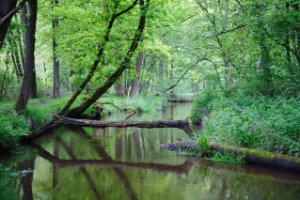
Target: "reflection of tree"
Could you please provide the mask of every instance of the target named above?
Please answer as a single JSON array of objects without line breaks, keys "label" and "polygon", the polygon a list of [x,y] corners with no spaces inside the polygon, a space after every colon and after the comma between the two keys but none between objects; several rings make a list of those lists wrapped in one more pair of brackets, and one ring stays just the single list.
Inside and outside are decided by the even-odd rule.
[{"label": "reflection of tree", "polygon": [[[94,139],[91,137],[85,132],[84,131],[82,128],[78,130],[79,134],[87,140],[91,142],[98,155],[104,159],[104,160],[108,160],[112,161],[112,159],[105,150],[104,148],[99,145],[99,143],[96,143]],[[126,190],[129,194],[132,200],[136,200],[137,198],[137,196],[132,188],[128,178],[122,170],[118,168],[113,168],[113,169],[118,176],[119,178],[124,184]]]},{"label": "reflection of tree", "polygon": [[65,160],[55,157],[49,153],[39,146],[34,144],[33,143],[33,148],[35,148],[40,156],[49,161],[57,163],[60,167],[78,167],[91,166],[89,165],[96,166],[100,166],[110,168],[131,169],[148,169],[160,172],[171,172],[181,174],[188,174],[188,173],[190,169],[193,164],[187,159],[183,164],[179,165],[167,165],[163,164],[147,163],[132,163],[122,162],[110,160]]},{"label": "reflection of tree", "polygon": [[[144,198],[144,194],[148,195],[149,179],[151,184],[151,189],[162,196],[168,191],[174,190],[168,197],[174,196],[178,197],[185,193],[191,196],[200,197],[204,199],[224,199],[229,196],[229,199],[242,196],[246,194],[250,197],[257,198],[262,197],[267,194],[258,194],[254,191],[265,187],[268,194],[271,191],[269,186],[264,186],[263,181],[254,176],[268,175],[257,167],[252,169],[247,166],[243,167],[239,167],[232,165],[225,165],[202,161],[201,162],[191,159],[180,165],[176,165],[149,163],[142,163],[138,159],[136,163],[131,163],[127,160],[123,160],[125,146],[124,138],[129,137],[124,134],[120,137],[113,132],[114,137],[118,138],[119,144],[122,143],[121,148],[118,153],[121,157],[114,156],[119,148],[115,139],[110,134],[100,140],[96,140],[94,133],[91,129],[85,129],[92,132],[86,133],[84,129],[75,129],[73,137],[64,140],[66,144],[59,143],[59,147],[67,151],[61,151],[59,155],[51,152],[49,153],[37,145],[36,149],[40,155],[62,170],[77,169],[90,166],[100,166],[101,170],[96,168],[95,174],[88,170],[92,179],[98,186],[102,186],[97,180],[103,180],[105,177],[105,188],[109,185],[121,187],[121,192],[114,194],[123,199],[136,199],[139,197]],[[139,137],[141,148],[145,147],[146,151],[154,151],[148,146],[150,141],[156,148],[157,140],[149,135],[152,140],[147,141],[148,136],[145,139],[147,145],[143,144],[142,139]],[[138,150],[134,135],[134,129],[128,129],[132,143],[131,149],[135,157],[134,151]],[[94,175],[102,172],[102,168],[108,168],[107,173],[101,173],[101,179],[97,178]],[[109,198],[113,195],[112,191],[102,190],[106,194],[110,194],[106,197]],[[188,174],[190,175],[187,180],[182,176],[173,176],[179,174]],[[86,154],[87,151],[93,157],[79,157]],[[149,173],[148,169],[165,173]],[[80,144],[69,142],[71,138],[75,141],[80,141]],[[94,197],[91,188],[87,189],[92,193],[90,197]],[[195,166],[191,172],[190,171],[193,162]],[[148,170],[128,170],[126,169],[146,169]],[[267,182],[276,187],[276,184],[269,181]],[[90,158],[94,160],[77,160],[82,159]],[[283,188],[278,186],[279,192]],[[78,170],[81,175],[85,175]],[[149,155],[144,157],[148,159]],[[84,151],[80,148],[84,147]],[[68,153],[67,157],[63,157]],[[151,194],[150,198],[154,198]],[[158,156],[156,151],[155,156]],[[144,129],[137,129],[142,131]],[[142,160],[144,158],[142,153]],[[69,150],[64,147],[65,145]],[[181,186],[186,185],[186,187]]]},{"label": "reflection of tree", "polygon": [[[23,176],[20,177],[20,181],[23,193],[23,200],[32,200],[33,198],[32,186],[33,178],[33,172],[30,172]],[[18,163],[18,170],[21,171],[25,171],[30,169],[30,170],[34,169],[34,164],[35,158],[31,158],[33,159],[26,160]]]},{"label": "reflection of tree", "polygon": [[134,129],[134,131],[133,136],[135,145],[137,160],[140,161],[142,157],[141,152],[141,147],[139,133],[139,129]]},{"label": "reflection of tree", "polygon": [[123,143],[123,136],[120,136],[116,137],[116,143],[115,141],[116,145],[115,152],[115,157],[117,160],[121,159],[122,155]]},{"label": "reflection of tree", "polygon": [[[95,184],[92,178],[88,172],[85,168],[80,168],[80,170],[84,175],[86,178],[97,199],[101,199],[101,196],[103,196],[97,189],[95,186]],[[73,153],[71,148],[69,147],[68,146],[64,141],[59,139],[59,142],[64,148],[67,152],[69,156],[70,156],[72,160],[77,160],[77,159],[74,153]]]},{"label": "reflection of tree", "polygon": [[[123,184],[131,199],[134,200],[138,198],[134,191],[132,187],[129,179],[122,169],[148,169],[161,172],[167,172],[180,173],[187,174],[192,164],[191,162],[187,161],[181,165],[173,166],[175,165],[169,165],[150,163],[135,163],[121,162],[113,160],[110,156],[101,145],[100,143],[82,129],[76,129],[76,133],[78,133],[82,139],[89,142],[95,151],[102,160],[78,160],[70,147],[63,141],[59,139],[56,139],[63,148],[65,149],[71,160],[60,159],[57,150],[58,148],[57,144],[55,144],[54,152],[57,152],[52,155],[41,147],[37,145],[33,144],[33,146],[37,151],[40,156],[49,161],[55,166],[60,168],[63,167],[80,167],[80,170],[84,175],[88,181],[97,198],[100,199],[100,194],[97,190],[91,176],[88,173],[84,167],[89,166],[99,166],[113,169],[116,174],[120,180]],[[138,137],[138,133],[134,133],[136,137],[134,140],[135,146],[137,151],[140,151],[141,145]],[[119,152],[120,154],[123,152]]]},{"label": "reflection of tree", "polygon": [[[23,191],[23,200],[32,200],[33,198],[32,185],[33,177],[33,173],[28,173],[26,176],[22,177],[21,178],[21,183]],[[25,162],[21,163],[21,168],[26,169],[33,169],[34,164],[34,160],[32,160]]]},{"label": "reflection of tree", "polygon": [[[57,187],[58,180],[57,167],[56,163],[51,163],[53,164],[52,166],[53,184],[53,188],[55,191],[56,185]],[[58,142],[59,138],[57,137],[55,137],[54,144],[53,154],[55,157],[59,157],[59,146]]]}]

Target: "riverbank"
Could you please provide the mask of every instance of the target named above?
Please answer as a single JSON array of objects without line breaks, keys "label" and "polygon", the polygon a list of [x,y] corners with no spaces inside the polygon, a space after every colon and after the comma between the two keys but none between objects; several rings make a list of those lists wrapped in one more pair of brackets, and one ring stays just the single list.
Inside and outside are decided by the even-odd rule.
[{"label": "riverbank", "polygon": [[[30,101],[26,110],[19,114],[14,111],[15,104],[12,102],[1,102],[0,105],[0,144],[0,151],[16,148],[18,146],[20,138],[25,135],[29,134],[32,130],[40,128],[51,121],[54,115],[61,110],[70,97],[62,97],[57,99],[49,98],[43,98],[35,99]],[[133,113],[138,112],[140,113],[145,112],[155,112],[162,109],[162,106],[164,102],[163,98],[157,97],[153,97],[149,98],[145,97],[136,97],[130,98],[111,95],[106,95],[97,102],[102,108],[102,114],[110,114],[121,111]],[[90,107],[84,114],[90,116],[94,115],[96,111],[94,107]],[[84,98],[78,100],[74,106],[78,105]]]},{"label": "riverbank", "polygon": [[226,98],[223,96],[210,93],[204,93],[195,101],[193,110],[190,118],[195,122],[203,119],[204,130],[197,133],[199,137],[204,137],[209,141],[213,141],[218,144],[235,146],[267,151],[275,153],[279,153],[290,156],[300,157],[300,114],[299,110],[300,104],[300,96],[286,98],[279,96],[273,98],[250,96],[233,96]]}]

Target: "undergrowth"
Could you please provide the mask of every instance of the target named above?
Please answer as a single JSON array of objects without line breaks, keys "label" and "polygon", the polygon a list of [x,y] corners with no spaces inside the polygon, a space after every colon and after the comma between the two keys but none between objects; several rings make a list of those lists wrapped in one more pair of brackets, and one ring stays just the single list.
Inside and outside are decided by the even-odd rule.
[{"label": "undergrowth", "polygon": [[228,152],[221,153],[219,152],[213,152],[211,156],[205,159],[210,160],[216,162],[222,162],[236,164],[244,164],[245,162],[245,160],[244,156],[236,156],[235,154]]},{"label": "undergrowth", "polygon": [[[11,149],[16,147],[21,136],[30,133],[31,130],[41,127],[52,120],[53,115],[57,114],[63,107],[66,103],[70,97],[62,97],[57,99],[47,98],[42,98],[30,100],[27,108],[18,115],[14,110],[15,103],[11,102],[0,102],[0,150],[4,150]],[[112,95],[105,95],[103,98],[99,99],[99,102],[107,102],[111,104],[105,104],[104,107],[106,111],[111,111],[116,110],[116,106],[122,110],[129,110],[143,112],[150,112],[157,109],[161,107],[163,100],[159,97],[152,98],[138,97],[129,98],[125,97],[119,97]],[[90,114],[94,112],[92,105],[84,114]],[[78,105],[82,102],[82,98],[80,98],[74,103],[73,107]]]},{"label": "undergrowth", "polygon": [[[235,145],[245,147],[265,150],[298,157],[300,156],[300,96],[287,98],[279,96],[273,98],[250,96],[245,96],[239,95],[226,98],[221,95],[215,95],[212,97],[210,93],[202,95],[195,102],[193,111],[191,115],[192,121],[196,121],[203,117],[205,129],[201,134],[204,134],[209,140],[213,140],[223,144]],[[208,107],[209,113],[202,113],[198,110],[204,109],[207,110]]]},{"label": "undergrowth", "polygon": [[161,109],[162,105],[164,104],[166,100],[162,97],[145,97],[141,96],[131,97],[123,96],[109,95],[105,95],[100,99],[98,101],[99,103],[103,103],[104,105],[104,109],[109,111],[116,110],[123,111],[125,110],[142,112],[149,113],[155,111],[157,110],[155,109]]}]

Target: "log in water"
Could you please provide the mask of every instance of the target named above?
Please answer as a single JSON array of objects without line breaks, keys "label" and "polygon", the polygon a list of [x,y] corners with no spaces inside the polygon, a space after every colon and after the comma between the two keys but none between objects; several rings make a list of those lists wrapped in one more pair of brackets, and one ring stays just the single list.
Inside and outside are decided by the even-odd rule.
[{"label": "log in water", "polygon": [[21,142],[26,142],[31,141],[43,135],[54,128],[60,126],[68,126],[91,127],[101,128],[114,127],[123,128],[127,127],[148,128],[148,129],[155,128],[178,128],[184,130],[189,136],[190,137],[194,137],[193,132],[188,121],[182,120],[171,120],[149,121],[103,121],[93,120],[81,119],[71,118],[60,116],[55,116],[55,120],[48,124],[42,128],[36,131],[32,134],[21,138]]}]

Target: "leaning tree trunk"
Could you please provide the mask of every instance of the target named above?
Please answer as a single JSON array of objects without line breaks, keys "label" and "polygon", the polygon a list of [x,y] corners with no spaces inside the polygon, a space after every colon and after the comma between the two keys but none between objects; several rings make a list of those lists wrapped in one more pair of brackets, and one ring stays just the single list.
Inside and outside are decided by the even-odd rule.
[{"label": "leaning tree trunk", "polygon": [[144,0],[140,0],[141,13],[138,28],[132,41],[132,43],[126,55],[119,68],[109,77],[107,81],[96,90],[93,95],[79,106],[71,110],[67,113],[67,116],[74,117],[78,117],[89,107],[101,97],[118,79],[122,74],[128,67],[132,58],[133,55],[138,46],[138,45],[141,40],[143,32],[145,27],[146,21],[146,15],[150,1],[151,0],[146,0],[146,4],[145,6]]},{"label": "leaning tree trunk", "polygon": [[[26,31],[24,35],[25,56],[24,67],[24,76],[21,89],[16,107],[16,109],[18,112],[26,108],[32,87],[35,83],[34,76],[35,78],[35,60],[34,56],[35,46],[35,33],[36,29],[37,11],[37,0],[29,0],[28,3],[28,8],[29,14],[28,18],[26,25]],[[34,94],[33,92],[32,97]]]},{"label": "leaning tree trunk", "polygon": [[101,60],[106,45],[110,38],[110,34],[114,24],[117,18],[133,9],[137,3],[137,0],[134,0],[134,1],[130,6],[118,13],[113,14],[108,24],[104,37],[104,41],[103,43],[99,45],[99,49],[96,57],[88,75],[76,91],[72,96],[64,107],[59,113],[60,115],[64,115],[70,108],[75,101],[84,89],[88,84],[92,77],[93,77],[96,70]]},{"label": "leaning tree trunk", "polygon": [[2,24],[2,18],[6,16],[11,10],[15,8],[17,0],[0,0],[0,17],[1,21],[0,28],[0,49],[2,48],[5,37],[10,23],[12,17],[11,17]]},{"label": "leaning tree trunk", "polygon": [[135,96],[139,94],[140,88],[140,76],[143,63],[144,57],[144,52],[140,52],[138,55],[136,67],[136,73],[135,77],[132,82],[132,88],[131,86],[130,96]]}]

